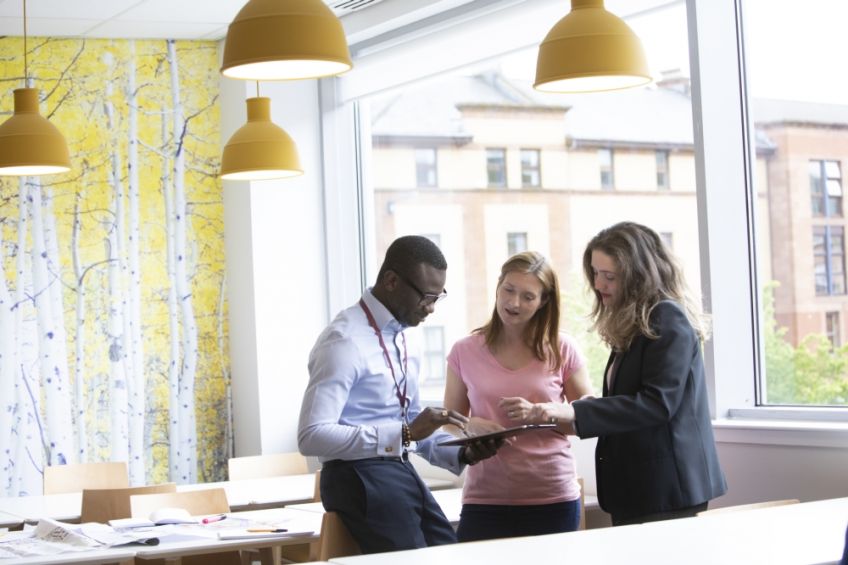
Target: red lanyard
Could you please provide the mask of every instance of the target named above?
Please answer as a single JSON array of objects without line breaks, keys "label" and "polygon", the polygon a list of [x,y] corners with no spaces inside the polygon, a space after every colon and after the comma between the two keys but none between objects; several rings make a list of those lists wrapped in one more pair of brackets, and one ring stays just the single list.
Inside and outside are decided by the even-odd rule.
[{"label": "red lanyard", "polygon": [[380,330],[372,313],[363,299],[360,299],[359,304],[365,314],[370,326],[374,331],[377,337],[382,350],[385,362],[391,373],[395,386],[395,392],[401,408],[401,414],[404,421],[406,421],[409,402],[407,395],[407,350],[405,336],[401,331],[401,336],[403,347],[403,353],[401,369],[404,383],[403,392],[401,390],[394,371],[393,364]]}]

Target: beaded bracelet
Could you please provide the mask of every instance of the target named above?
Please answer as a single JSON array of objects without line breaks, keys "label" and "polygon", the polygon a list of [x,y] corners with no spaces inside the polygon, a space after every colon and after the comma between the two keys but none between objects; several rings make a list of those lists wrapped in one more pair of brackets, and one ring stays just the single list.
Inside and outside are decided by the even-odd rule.
[{"label": "beaded bracelet", "polygon": [[411,433],[409,427],[406,423],[402,423],[402,443],[404,447],[410,447],[412,439],[411,438]]}]

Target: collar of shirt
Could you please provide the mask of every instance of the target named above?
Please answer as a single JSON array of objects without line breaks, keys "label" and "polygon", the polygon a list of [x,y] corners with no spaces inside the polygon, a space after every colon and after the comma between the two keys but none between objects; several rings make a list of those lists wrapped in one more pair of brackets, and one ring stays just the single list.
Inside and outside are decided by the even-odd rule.
[{"label": "collar of shirt", "polygon": [[372,287],[370,287],[363,293],[362,298],[370,310],[379,328],[384,332],[395,334],[405,329],[394,317],[392,313],[372,294]]}]

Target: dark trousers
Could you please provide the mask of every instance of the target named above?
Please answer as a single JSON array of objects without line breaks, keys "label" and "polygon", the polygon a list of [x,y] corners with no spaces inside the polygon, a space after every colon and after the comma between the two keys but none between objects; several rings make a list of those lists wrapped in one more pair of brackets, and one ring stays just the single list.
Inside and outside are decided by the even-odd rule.
[{"label": "dark trousers", "polygon": [[457,532],[457,536],[460,542],[523,536],[538,535],[574,531],[579,528],[580,514],[580,499],[544,505],[507,505],[463,504],[460,522]]},{"label": "dark trousers", "polygon": [[365,554],[410,549],[457,542],[454,530],[430,492],[411,464],[398,458],[373,458],[357,461],[331,461],[324,464],[321,472],[320,487],[323,505],[326,511],[336,511]]},{"label": "dark trousers", "polygon": [[662,512],[633,517],[623,518],[612,515],[612,525],[616,526],[636,524],[657,521],[689,517],[694,517],[697,513],[707,509],[708,501],[701,504],[685,508]]}]

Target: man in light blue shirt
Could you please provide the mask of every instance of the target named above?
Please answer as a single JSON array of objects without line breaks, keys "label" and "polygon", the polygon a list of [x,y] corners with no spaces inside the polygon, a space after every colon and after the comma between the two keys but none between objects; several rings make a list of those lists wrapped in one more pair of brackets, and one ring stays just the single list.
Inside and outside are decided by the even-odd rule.
[{"label": "man in light blue shirt", "polygon": [[299,449],[304,455],[317,456],[323,465],[320,488],[325,510],[337,512],[365,554],[456,542],[452,527],[407,458],[412,450],[432,463],[459,474],[464,466],[494,455],[503,441],[476,442],[462,448],[436,445],[454,437],[439,428],[448,423],[463,429],[469,419],[456,411],[420,406],[418,383],[420,364],[418,333],[404,330],[419,325],[435,308],[436,303],[445,297],[446,261],[436,245],[422,236],[404,236],[394,241],[388,249],[375,286],[365,291],[358,303],[342,311],[320,335],[309,357],[310,380],[302,403],[298,435]]}]

